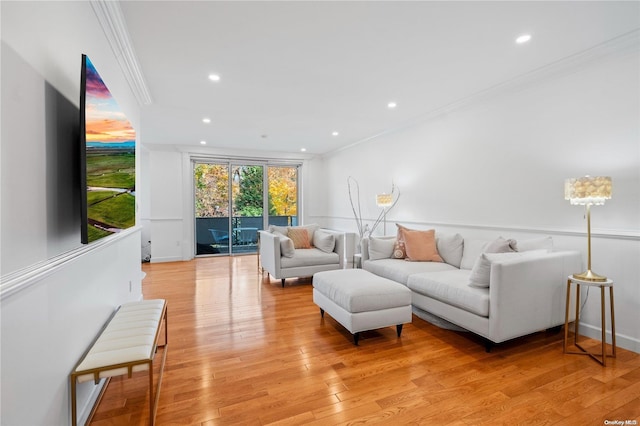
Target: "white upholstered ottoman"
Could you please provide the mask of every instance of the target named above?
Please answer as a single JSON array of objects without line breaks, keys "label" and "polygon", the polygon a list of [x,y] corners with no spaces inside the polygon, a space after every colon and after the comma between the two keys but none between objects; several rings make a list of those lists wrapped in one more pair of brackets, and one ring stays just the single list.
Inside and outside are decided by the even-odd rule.
[{"label": "white upholstered ottoman", "polygon": [[354,335],[354,344],[358,345],[360,332],[395,325],[400,338],[403,324],[412,322],[411,291],[405,286],[396,282],[383,278],[361,269],[343,269],[316,273],[313,277],[313,302],[320,307],[321,316],[325,311]]}]

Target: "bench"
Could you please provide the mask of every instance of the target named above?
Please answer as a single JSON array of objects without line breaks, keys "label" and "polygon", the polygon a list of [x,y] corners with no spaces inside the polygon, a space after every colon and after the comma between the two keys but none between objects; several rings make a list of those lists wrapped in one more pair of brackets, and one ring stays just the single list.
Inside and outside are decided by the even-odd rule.
[{"label": "bench", "polygon": [[397,337],[401,337],[403,323],[412,323],[411,291],[405,286],[361,269],[345,269],[315,273],[313,280],[313,302],[320,307],[320,312],[323,319],[325,310],[353,335],[354,344],[358,346],[360,332],[396,325]]},{"label": "bench", "polygon": [[[72,425],[76,425],[77,421],[76,406],[76,384],[92,380],[97,385],[101,379],[127,374],[130,379],[133,373],[140,371],[149,371],[150,425],[154,424],[162,377],[167,351],[167,305],[165,299],[155,299],[124,304],[119,307],[106,324],[92,344],[83,355],[70,375],[71,393]],[[164,347],[163,351],[156,391],[154,397],[153,384],[154,359],[158,347]],[[159,346],[158,341],[162,327],[164,321],[164,343]]]}]

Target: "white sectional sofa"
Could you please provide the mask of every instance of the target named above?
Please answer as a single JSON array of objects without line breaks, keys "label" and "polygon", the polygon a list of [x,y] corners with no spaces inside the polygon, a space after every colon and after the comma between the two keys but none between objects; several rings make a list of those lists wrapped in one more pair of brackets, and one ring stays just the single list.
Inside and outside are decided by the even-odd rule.
[{"label": "white sectional sofa", "polygon": [[[458,234],[440,234],[436,231],[435,236],[437,251],[443,261],[408,261],[404,259],[393,258],[397,237],[384,237],[365,239],[362,244],[362,265],[365,270],[406,285],[412,291],[412,307],[415,314],[425,320],[434,316],[486,338],[488,351],[493,343],[497,343],[564,324],[566,281],[568,276],[582,269],[581,254],[576,251],[554,251],[551,237],[518,241],[498,239],[492,241],[467,239]],[[508,253],[485,253],[495,250],[496,243],[505,247],[505,243],[511,246]]]},{"label": "white sectional sofa", "polygon": [[[284,288],[286,278],[312,276],[318,272],[344,268],[346,259],[345,250],[345,233],[321,228],[319,225],[311,225],[290,227],[270,225],[268,231],[259,231],[259,255],[262,268],[275,278],[280,279]],[[308,238],[308,248],[294,248],[301,241],[291,234],[304,229]]]}]

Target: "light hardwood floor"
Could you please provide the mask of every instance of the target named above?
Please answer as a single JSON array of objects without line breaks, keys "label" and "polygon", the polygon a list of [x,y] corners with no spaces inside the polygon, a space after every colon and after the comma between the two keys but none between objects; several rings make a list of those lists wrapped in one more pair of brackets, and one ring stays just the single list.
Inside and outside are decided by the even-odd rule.
[{"label": "light hardwood floor", "polygon": [[[562,333],[541,332],[494,347],[491,353],[486,353],[482,341],[470,334],[441,329],[416,317],[404,327],[401,339],[396,337],[395,326],[364,333],[358,347],[353,345],[351,335],[327,314],[323,320],[312,300],[311,280],[287,280],[287,286],[258,272],[256,256],[202,258],[188,262],[144,264],[143,297],[168,300],[169,345],[156,422],[160,425],[274,424],[349,425],[376,423],[400,425],[478,425],[515,424],[604,425],[606,420],[640,421],[640,355],[620,348],[617,356],[605,369],[587,356],[562,354]],[[113,378],[91,422],[92,426],[149,424],[147,373],[137,373],[131,379]]]}]

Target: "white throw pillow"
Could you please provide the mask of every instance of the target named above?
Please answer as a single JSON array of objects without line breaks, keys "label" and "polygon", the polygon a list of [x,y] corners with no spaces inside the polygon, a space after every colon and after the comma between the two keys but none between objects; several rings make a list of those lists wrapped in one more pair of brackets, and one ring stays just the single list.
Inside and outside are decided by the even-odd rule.
[{"label": "white throw pillow", "polygon": [[286,226],[269,225],[268,230],[272,233],[276,234],[280,236],[285,236],[286,238],[288,231],[288,227]]},{"label": "white throw pillow", "polygon": [[436,231],[436,242],[438,253],[447,264],[460,268],[460,266],[463,254],[464,240],[460,234],[441,234]]},{"label": "white throw pillow", "polygon": [[546,250],[532,250],[525,252],[488,253],[482,253],[477,260],[471,272],[469,286],[487,288],[490,286],[490,281],[491,263],[496,262],[535,257],[546,254]]},{"label": "white throw pillow", "polygon": [[369,260],[376,260],[388,258],[392,256],[395,243],[395,239],[389,238],[377,238],[373,237],[369,239],[369,245],[368,250],[369,256]]},{"label": "white throw pillow", "polygon": [[329,253],[333,252],[335,245],[335,238],[334,234],[328,233],[324,231],[320,230],[315,230],[313,237],[313,245],[317,248],[324,252]]},{"label": "white throw pillow", "polygon": [[526,251],[543,249],[549,252],[553,252],[553,241],[551,236],[546,236],[548,237],[543,237],[525,240],[518,242],[518,251],[522,252]]},{"label": "white throw pillow", "polygon": [[293,257],[295,253],[295,249],[293,241],[289,238],[287,237],[281,236],[279,240],[280,240],[281,255],[285,257],[291,258]]}]

